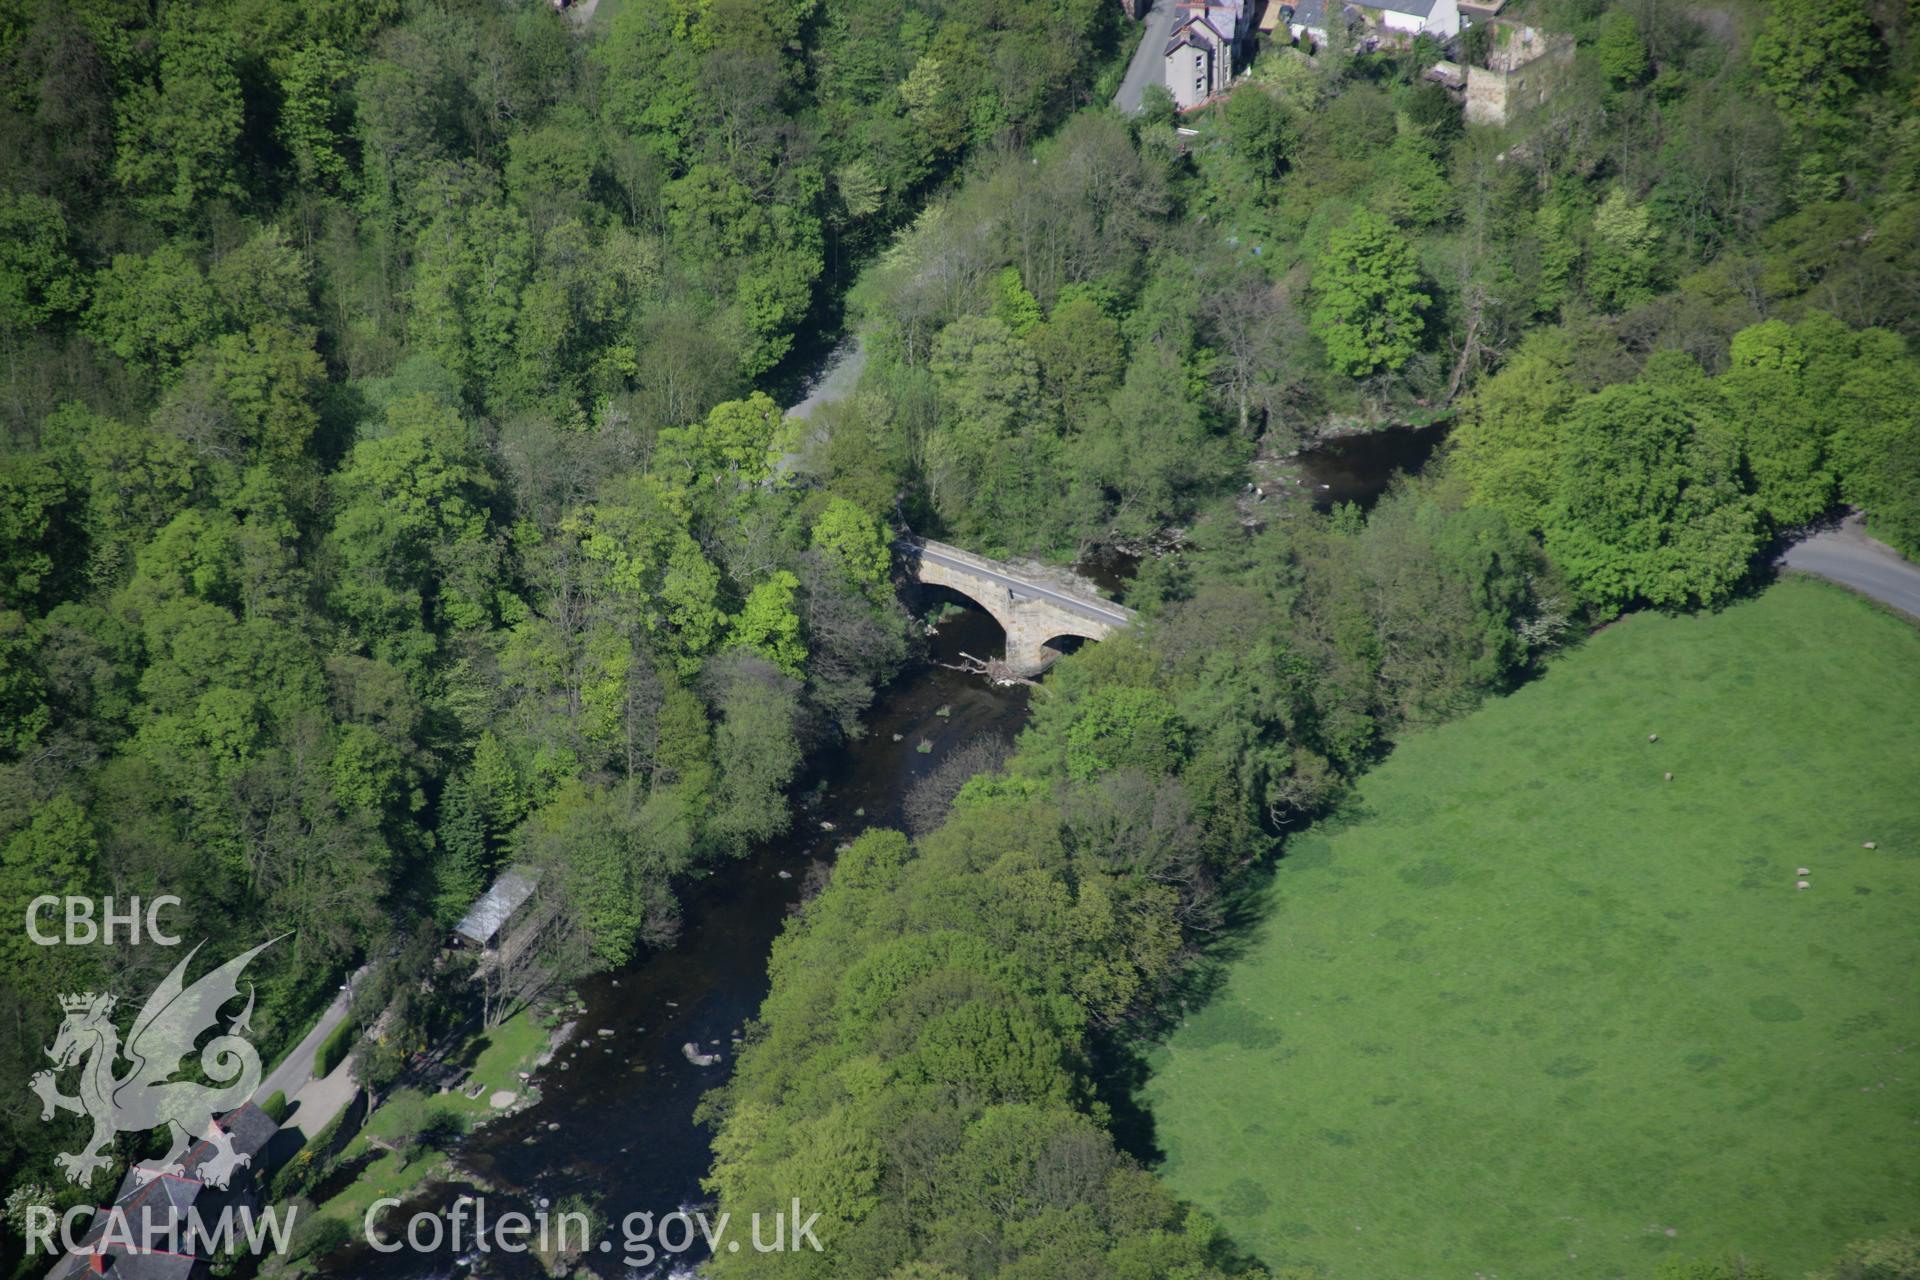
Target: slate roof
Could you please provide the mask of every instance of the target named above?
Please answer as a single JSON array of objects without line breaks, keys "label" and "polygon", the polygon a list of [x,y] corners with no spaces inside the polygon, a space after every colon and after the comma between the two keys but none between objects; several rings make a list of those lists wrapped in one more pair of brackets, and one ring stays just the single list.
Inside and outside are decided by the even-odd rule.
[{"label": "slate roof", "polygon": [[534,873],[515,869],[506,872],[476,901],[455,927],[455,933],[482,947],[490,947],[499,931],[532,894],[535,886]]},{"label": "slate roof", "polygon": [[[1231,42],[1207,19],[1196,15],[1183,19],[1166,45],[1163,56],[1171,55],[1184,45],[1212,49],[1225,47]],[[1217,44],[1208,42],[1196,31],[1197,27],[1204,27],[1213,37]]]},{"label": "slate roof", "polygon": [[1295,8],[1290,24],[1314,30],[1324,30],[1326,25],[1327,0],[1302,0]]},{"label": "slate roof", "polygon": [[[122,1236],[162,1240],[171,1246],[185,1243],[189,1209],[198,1208],[204,1229],[217,1230],[219,1213],[240,1199],[249,1199],[253,1165],[237,1169],[228,1189],[212,1188],[195,1176],[215,1153],[214,1144],[202,1137],[192,1144],[182,1161],[182,1174],[161,1174],[142,1181],[131,1169],[123,1178],[112,1205],[97,1209],[78,1250],[64,1255],[48,1274],[49,1280],[66,1280],[100,1274],[120,1280],[188,1280],[206,1274],[199,1259],[189,1253],[153,1248],[127,1248]],[[258,1106],[250,1102],[221,1118],[217,1124],[230,1136],[235,1151],[257,1160],[280,1126]],[[104,1271],[93,1270],[93,1248],[112,1226],[114,1238],[103,1251]],[[114,1222],[111,1210],[120,1209],[121,1222]]]}]

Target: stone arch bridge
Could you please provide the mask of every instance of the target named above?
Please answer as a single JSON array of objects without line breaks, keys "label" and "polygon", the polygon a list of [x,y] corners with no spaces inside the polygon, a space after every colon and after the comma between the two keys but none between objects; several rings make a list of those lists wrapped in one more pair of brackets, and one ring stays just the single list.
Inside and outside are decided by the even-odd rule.
[{"label": "stone arch bridge", "polygon": [[995,618],[1006,634],[1004,660],[1016,675],[1030,677],[1041,673],[1062,654],[1049,643],[1064,636],[1101,641],[1131,624],[1138,615],[1132,610],[1103,598],[1068,574],[1051,574],[979,556],[950,545],[916,537],[899,538],[895,546],[910,581],[945,587],[969,598]]}]

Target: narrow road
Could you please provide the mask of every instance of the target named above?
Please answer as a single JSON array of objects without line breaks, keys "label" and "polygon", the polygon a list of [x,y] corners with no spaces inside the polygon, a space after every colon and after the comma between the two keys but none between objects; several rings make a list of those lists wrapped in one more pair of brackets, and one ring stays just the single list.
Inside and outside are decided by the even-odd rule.
[{"label": "narrow road", "polygon": [[1147,86],[1164,83],[1164,50],[1177,14],[1176,0],[1156,0],[1141,23],[1142,35],[1114,100],[1114,106],[1124,114],[1132,115],[1140,112],[1143,94]]},{"label": "narrow road", "polygon": [[[830,352],[807,388],[805,396],[787,411],[786,418],[809,422],[814,411],[824,405],[841,400],[852,394],[866,365],[866,352],[858,333],[846,338]],[[774,464],[775,473],[783,476],[793,474],[807,446],[825,441],[823,436],[816,439],[810,431],[797,449],[784,453]]]},{"label": "narrow road", "polygon": [[1920,619],[1920,566],[1908,561],[1866,534],[1862,517],[1852,513],[1836,528],[1819,531],[1790,547],[1777,562],[1781,567],[1810,573],[1849,587]]},{"label": "narrow road", "polygon": [[348,1014],[353,987],[368,971],[364,966],[351,976],[309,1031],[281,1063],[265,1076],[256,1094],[262,1100],[277,1091],[282,1092],[290,1099],[312,1078],[320,1045]]},{"label": "narrow road", "polygon": [[327,1077],[314,1077],[319,1047],[349,1014],[353,989],[369,970],[364,966],[353,974],[309,1031],[283,1061],[265,1076],[254,1097],[260,1103],[279,1091],[292,1107],[287,1125],[311,1140],[352,1101],[360,1086],[352,1077],[351,1058],[343,1059]]},{"label": "narrow road", "polygon": [[1093,620],[1120,626],[1128,626],[1134,617],[1131,612],[1090,600],[1086,597],[1050,588],[985,568],[974,559],[964,559],[948,555],[923,544],[909,543],[909,547],[918,554],[943,566],[987,579],[1005,587],[1017,596],[1042,599]]},{"label": "narrow road", "polygon": [[809,387],[804,398],[787,411],[787,416],[808,419],[816,408],[844,398],[852,393],[865,367],[867,356],[860,336],[856,333],[843,340],[828,356]]}]

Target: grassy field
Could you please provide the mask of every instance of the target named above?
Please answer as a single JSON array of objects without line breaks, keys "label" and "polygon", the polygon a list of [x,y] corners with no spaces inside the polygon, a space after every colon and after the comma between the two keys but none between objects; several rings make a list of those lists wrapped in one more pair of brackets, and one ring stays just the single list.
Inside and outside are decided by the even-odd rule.
[{"label": "grassy field", "polygon": [[1459,722],[1410,738],[1362,783],[1353,818],[1306,833],[1264,887],[1261,914],[1217,999],[1188,1019],[1157,1057],[1148,1096],[1171,1185],[1218,1215],[1237,1242],[1270,1264],[1317,1267],[1336,1280],[1647,1277],[1662,1258],[1739,1251],[1792,1278],[1827,1260],[1842,1242],[1920,1224],[1920,632],[1835,588],[1792,579],[1716,616],[1631,618],[1595,636],[1537,682]]}]

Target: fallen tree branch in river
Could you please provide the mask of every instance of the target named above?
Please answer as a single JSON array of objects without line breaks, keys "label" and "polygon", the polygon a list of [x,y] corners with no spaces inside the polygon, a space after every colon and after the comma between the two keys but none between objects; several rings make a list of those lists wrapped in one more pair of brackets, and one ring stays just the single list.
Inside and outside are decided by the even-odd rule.
[{"label": "fallen tree branch in river", "polygon": [[962,651],[959,656],[965,661],[959,664],[945,663],[936,663],[944,668],[970,674],[985,675],[991,683],[1002,686],[1023,685],[1037,688],[1041,687],[1037,681],[1018,675],[1001,659],[982,659]]}]

